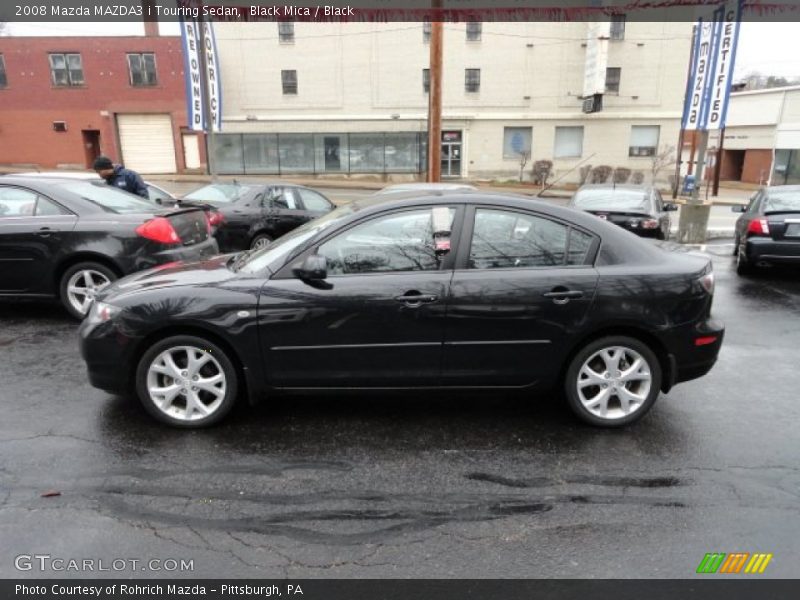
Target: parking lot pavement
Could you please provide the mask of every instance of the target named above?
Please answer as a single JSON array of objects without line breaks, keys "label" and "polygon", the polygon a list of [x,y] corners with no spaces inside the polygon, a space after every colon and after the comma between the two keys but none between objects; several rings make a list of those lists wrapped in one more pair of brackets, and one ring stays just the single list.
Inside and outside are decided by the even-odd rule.
[{"label": "parking lot pavement", "polygon": [[[257,410],[240,409],[220,427],[199,431],[179,431],[156,425],[136,403],[90,388],[76,346],[76,325],[54,304],[0,303],[0,577],[87,574],[15,571],[16,555],[42,553],[64,558],[192,559],[195,571],[167,575],[205,577],[691,577],[706,552],[773,552],[765,577],[795,577],[800,541],[800,441],[797,364],[800,341],[800,279],[795,272],[777,272],[755,279],[739,279],[732,271],[729,245],[708,245],[718,278],[713,312],[728,324],[719,362],[707,377],[675,387],[640,424],[624,430],[597,430],[577,424],[555,399],[495,394],[277,398]],[[88,572],[89,576],[159,577],[164,571]]]}]

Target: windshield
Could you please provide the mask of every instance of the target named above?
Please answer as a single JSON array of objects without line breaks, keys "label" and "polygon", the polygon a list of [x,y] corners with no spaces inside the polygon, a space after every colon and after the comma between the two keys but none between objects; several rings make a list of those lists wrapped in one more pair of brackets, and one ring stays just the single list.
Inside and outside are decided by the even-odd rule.
[{"label": "windshield", "polygon": [[151,213],[155,207],[150,201],[108,185],[102,182],[82,181],[66,181],[58,183],[59,188],[78,196],[108,212],[124,214],[125,213]]},{"label": "windshield", "polygon": [[764,206],[764,213],[775,212],[791,212],[800,211],[800,190],[795,190],[787,191],[770,191]]},{"label": "windshield", "polygon": [[205,186],[187,194],[184,198],[190,200],[200,200],[219,203],[230,203],[235,201],[247,192],[257,186],[250,185],[243,185],[236,183],[218,183]]},{"label": "windshield", "polygon": [[239,270],[246,273],[256,273],[262,270],[270,264],[281,258],[285,258],[307,241],[323,230],[338,222],[355,211],[352,205],[348,204],[332,211],[321,217],[308,222],[280,237],[268,245],[248,255]]},{"label": "windshield", "polygon": [[573,206],[586,210],[634,211],[641,211],[649,209],[648,197],[645,192],[640,191],[613,189],[604,189],[600,190],[587,190],[579,191],[574,198],[573,202]]}]

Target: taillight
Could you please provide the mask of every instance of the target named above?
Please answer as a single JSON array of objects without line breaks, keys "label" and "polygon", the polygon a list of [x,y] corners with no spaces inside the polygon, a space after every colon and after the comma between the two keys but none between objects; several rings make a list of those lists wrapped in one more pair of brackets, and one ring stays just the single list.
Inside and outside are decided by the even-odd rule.
[{"label": "taillight", "polygon": [[757,235],[769,236],[769,228],[768,223],[766,219],[754,219],[749,223],[747,231],[748,235]]},{"label": "taillight", "polygon": [[138,235],[150,240],[165,244],[179,244],[181,241],[177,233],[168,219],[163,217],[156,217],[139,226],[134,230]]},{"label": "taillight", "polygon": [[206,217],[209,225],[213,227],[221,224],[225,221],[223,214],[217,211],[206,211]]}]

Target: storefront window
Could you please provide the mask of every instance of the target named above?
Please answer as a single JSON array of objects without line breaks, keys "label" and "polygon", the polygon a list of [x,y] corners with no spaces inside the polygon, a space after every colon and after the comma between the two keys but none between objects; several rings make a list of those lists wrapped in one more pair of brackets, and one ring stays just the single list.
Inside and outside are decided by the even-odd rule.
[{"label": "storefront window", "polygon": [[224,173],[232,173],[239,174],[244,172],[242,134],[220,134],[215,137],[215,168],[217,172]]},{"label": "storefront window", "polygon": [[312,134],[279,134],[278,138],[280,158],[280,167],[281,172],[314,172],[314,146]]},{"label": "storefront window", "polygon": [[246,174],[276,174],[280,172],[277,134],[243,134],[244,166]]},{"label": "storefront window", "polygon": [[351,172],[385,172],[384,153],[384,134],[380,133],[354,133],[350,135],[350,147],[349,151],[350,165]]}]

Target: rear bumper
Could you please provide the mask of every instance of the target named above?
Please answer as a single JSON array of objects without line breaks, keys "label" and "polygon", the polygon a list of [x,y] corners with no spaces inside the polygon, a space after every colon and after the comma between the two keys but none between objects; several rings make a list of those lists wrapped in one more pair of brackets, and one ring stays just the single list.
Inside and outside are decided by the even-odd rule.
[{"label": "rear bumper", "polygon": [[169,247],[157,252],[143,253],[135,258],[132,268],[126,271],[126,274],[151,268],[157,266],[173,262],[191,262],[204,260],[219,254],[219,247],[217,241],[212,235],[206,240],[197,244],[189,246],[181,246]]},{"label": "rear bumper", "polygon": [[747,240],[745,248],[746,255],[749,262],[754,263],[764,262],[778,264],[800,264],[800,239],[782,240],[774,240],[770,238],[763,237],[752,237]]},{"label": "rear bumper", "polygon": [[710,318],[700,322],[695,325],[676,328],[667,336],[670,368],[670,376],[665,379],[663,387],[667,390],[675,384],[698,378],[708,373],[716,362],[723,340],[725,331],[724,324],[720,321]]}]

